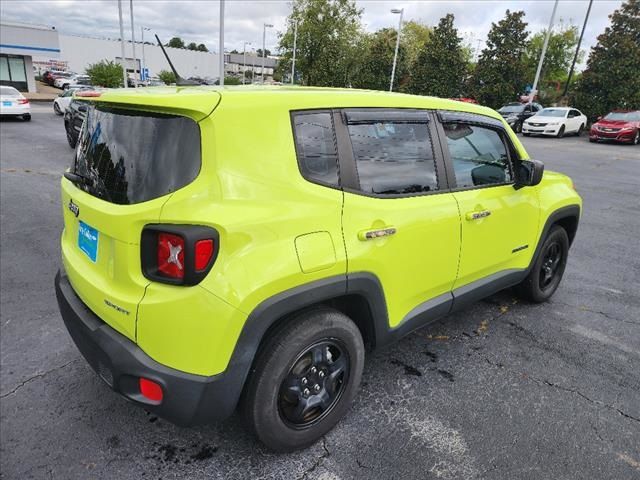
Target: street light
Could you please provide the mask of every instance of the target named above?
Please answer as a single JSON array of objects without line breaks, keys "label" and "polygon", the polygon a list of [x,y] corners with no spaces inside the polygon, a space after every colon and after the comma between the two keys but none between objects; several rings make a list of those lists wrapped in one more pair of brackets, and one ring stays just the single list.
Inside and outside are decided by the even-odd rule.
[{"label": "street light", "polygon": [[225,75],[224,66],[224,7],[224,0],[220,0],[220,20],[219,43],[219,70],[220,74],[219,79],[219,84],[221,87],[224,86],[224,79]]},{"label": "street light", "polygon": [[150,31],[151,29],[141,26],[141,31],[142,53],[142,61],[141,76],[141,80],[146,80],[144,73],[144,71],[146,68],[145,52],[144,35],[144,31]]},{"label": "street light", "polygon": [[[251,42],[246,42],[245,40],[243,48],[243,65],[242,82],[243,86],[245,84],[246,72],[246,47],[247,45],[251,45]],[[252,75],[253,73],[253,66],[252,68]],[[252,77],[253,79],[253,74]]]},{"label": "street light", "polygon": [[122,9],[122,5],[121,0],[118,0],[119,27],[120,31],[121,49],[121,65],[123,74],[124,88],[128,88],[127,79],[127,75],[125,63],[125,45],[123,23]]},{"label": "street light", "polygon": [[292,86],[295,82],[295,68],[296,56],[297,36],[298,26],[298,22],[296,19],[294,30],[293,56],[292,61],[291,82]]},{"label": "street light", "polygon": [[265,68],[266,48],[266,28],[272,28],[275,26],[271,24],[264,23],[263,28],[263,39],[262,60],[261,82],[263,85],[264,83],[264,72]]},{"label": "street light", "polygon": [[391,13],[395,14],[399,14],[399,24],[395,49],[393,64],[391,75],[390,86],[389,91],[392,92],[393,90],[393,86],[396,66],[397,62],[397,58],[400,41],[402,24],[403,15],[404,9],[391,9]]},{"label": "street light", "polygon": [[[130,10],[131,32],[132,49],[133,55],[133,78],[136,79],[135,73],[137,62],[135,44],[135,34],[134,21],[133,4],[133,0],[130,0]],[[136,80],[134,87],[138,88],[138,84]]]}]

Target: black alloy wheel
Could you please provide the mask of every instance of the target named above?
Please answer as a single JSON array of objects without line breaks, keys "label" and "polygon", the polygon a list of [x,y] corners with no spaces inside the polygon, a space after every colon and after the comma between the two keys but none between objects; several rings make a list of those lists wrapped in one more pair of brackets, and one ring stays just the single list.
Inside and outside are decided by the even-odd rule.
[{"label": "black alloy wheel", "polygon": [[562,249],[560,243],[555,241],[546,246],[545,252],[543,254],[543,261],[540,268],[539,279],[539,287],[543,292],[551,286],[557,278],[558,273],[562,264],[563,256]]},{"label": "black alloy wheel", "polygon": [[306,428],[320,421],[332,410],[339,400],[344,390],[344,386],[348,380],[350,369],[350,360],[346,350],[338,339],[328,339],[313,345],[304,351],[294,362],[280,387],[278,406],[280,415],[286,423],[294,428]]}]

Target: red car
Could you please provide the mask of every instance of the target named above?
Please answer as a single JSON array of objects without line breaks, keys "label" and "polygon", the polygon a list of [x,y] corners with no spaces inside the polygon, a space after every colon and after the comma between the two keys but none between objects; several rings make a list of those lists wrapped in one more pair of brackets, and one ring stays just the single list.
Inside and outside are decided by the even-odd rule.
[{"label": "red car", "polygon": [[636,145],[640,144],[640,110],[634,111],[614,111],[601,118],[591,126],[589,137],[590,142],[594,142],[602,140],[629,143]]}]

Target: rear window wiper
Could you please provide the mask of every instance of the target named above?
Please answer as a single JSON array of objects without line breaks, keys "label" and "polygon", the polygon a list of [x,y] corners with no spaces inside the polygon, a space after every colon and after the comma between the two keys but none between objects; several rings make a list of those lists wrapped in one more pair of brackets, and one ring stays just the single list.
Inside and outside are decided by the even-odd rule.
[{"label": "rear window wiper", "polygon": [[94,182],[91,178],[67,171],[65,171],[63,175],[67,179],[73,183],[79,186],[83,186],[84,185],[89,186],[93,186]]}]

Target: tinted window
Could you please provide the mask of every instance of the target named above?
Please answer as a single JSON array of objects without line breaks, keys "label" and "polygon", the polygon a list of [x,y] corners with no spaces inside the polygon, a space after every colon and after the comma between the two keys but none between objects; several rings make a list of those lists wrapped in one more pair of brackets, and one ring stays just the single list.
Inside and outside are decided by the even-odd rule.
[{"label": "tinted window", "polygon": [[156,198],[179,189],[195,179],[200,169],[201,158],[200,149],[200,129],[196,122],[186,117],[121,110],[111,110],[89,105],[79,139],[74,166],[75,173],[87,178],[87,184],[82,186],[85,191],[104,200],[118,204],[133,204]]},{"label": "tinted window", "polygon": [[330,112],[320,113],[302,113],[294,115],[294,127],[296,147],[299,165],[302,175],[309,180],[337,186],[339,184],[338,177],[337,152],[333,128],[332,118]]},{"label": "tinted window", "polygon": [[426,192],[437,190],[437,178],[432,147],[427,123],[407,123],[387,121],[378,123],[354,124],[348,126],[361,189],[363,192],[381,194],[401,194]]},{"label": "tinted window", "polygon": [[543,116],[558,117],[562,118],[566,117],[567,113],[567,109],[565,109],[544,108],[546,109],[541,110],[537,115]]},{"label": "tinted window", "polygon": [[493,184],[500,184],[510,182],[512,178],[509,163],[507,151],[500,135],[496,130],[480,126],[460,123],[443,124],[451,158],[455,172],[457,187],[461,188]]}]

